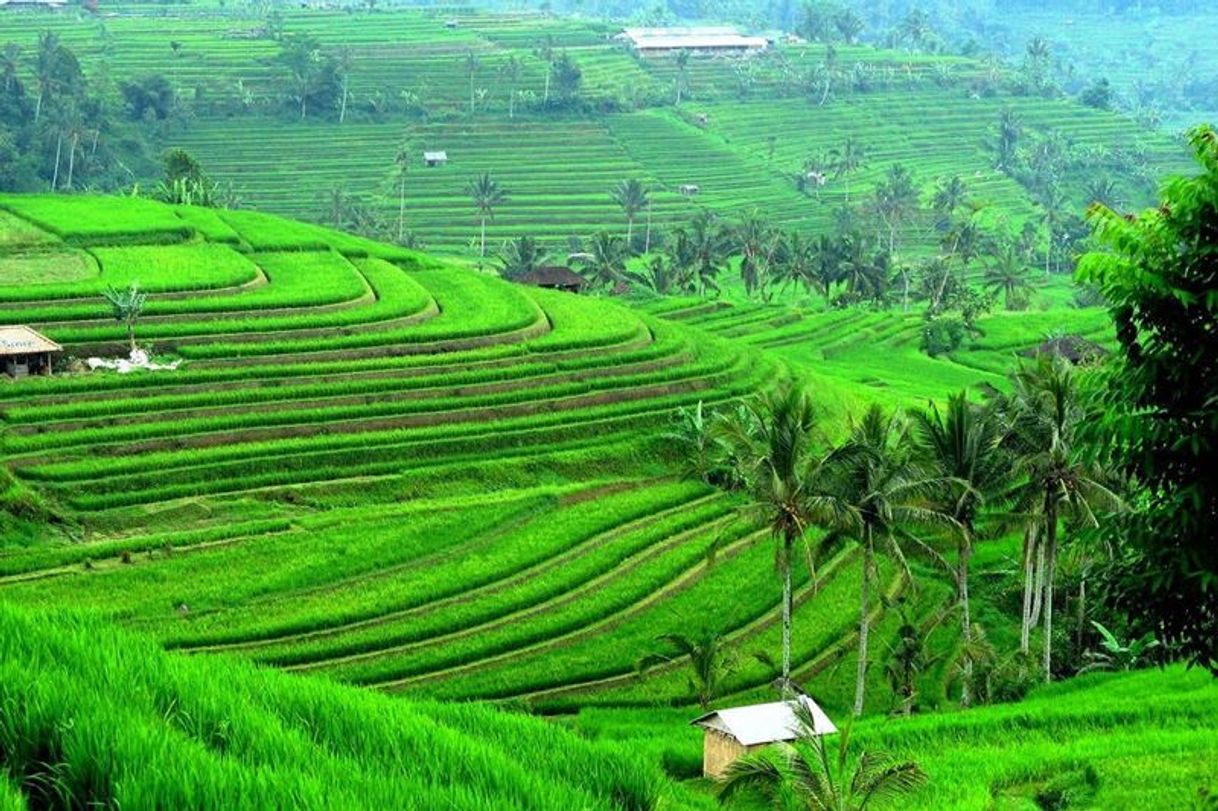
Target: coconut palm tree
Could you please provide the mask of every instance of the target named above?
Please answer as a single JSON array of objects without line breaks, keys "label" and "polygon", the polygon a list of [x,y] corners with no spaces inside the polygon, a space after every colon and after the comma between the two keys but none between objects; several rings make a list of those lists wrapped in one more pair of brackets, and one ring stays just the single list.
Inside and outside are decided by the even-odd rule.
[{"label": "coconut palm tree", "polygon": [[[848,136],[841,148],[831,150],[834,168],[834,176],[839,179],[847,177],[865,166],[867,158],[867,151],[865,146],[852,136]],[[845,199],[845,204],[849,206],[850,186],[848,182],[844,185]]]},{"label": "coconut palm tree", "polygon": [[492,177],[489,172],[485,172],[477,178],[469,182],[466,187],[467,194],[469,194],[479,215],[481,228],[480,243],[480,257],[485,259],[486,251],[486,225],[488,220],[493,220],[495,209],[508,199],[507,193]]},{"label": "coconut palm tree", "polygon": [[968,203],[968,187],[959,175],[953,175],[950,179],[941,181],[934,191],[931,202],[932,208],[938,216],[940,226],[945,227],[950,223],[956,211]]},{"label": "coconut palm tree", "polygon": [[1027,267],[1022,256],[1014,245],[1006,245],[994,255],[992,262],[985,272],[985,283],[987,288],[996,294],[1002,295],[1007,310],[1020,310],[1027,306],[1028,297],[1032,291]]},{"label": "coconut palm tree", "polygon": [[717,632],[708,631],[696,634],[669,633],[657,638],[668,647],[667,651],[651,653],[639,660],[636,667],[641,676],[653,667],[688,660],[690,666],[689,687],[696,697],[700,707],[705,711],[720,691],[724,681],[734,672],[736,660],[723,635]]},{"label": "coconut palm tree", "polygon": [[500,264],[500,275],[508,279],[514,280],[526,275],[546,263],[548,256],[543,247],[539,245],[533,237],[525,235],[506,242],[503,250],[498,257]]},{"label": "coconut palm tree", "polygon": [[962,705],[969,706],[971,699],[972,662],[969,658],[973,640],[969,591],[969,567],[981,509],[999,496],[1010,480],[1012,461],[1004,446],[1005,429],[997,412],[969,402],[964,391],[950,397],[943,412],[936,406],[915,414],[916,437],[921,454],[945,485],[936,497],[942,511],[952,517],[958,526],[955,576],[958,602],[961,610],[961,630],[965,657],[962,663]]},{"label": "coconut palm tree", "polygon": [[622,209],[628,221],[628,231],[626,239],[628,247],[633,248],[633,227],[638,214],[649,206],[650,202],[647,188],[636,178],[622,181],[612,189],[611,194],[612,198]]},{"label": "coconut palm tree", "polygon": [[3,76],[4,84],[4,90],[7,94],[14,85],[20,82],[18,71],[20,66],[21,54],[20,46],[10,42],[5,45],[0,53],[0,72]]},{"label": "coconut palm tree", "polygon": [[[888,252],[891,257],[895,257],[897,246],[896,231],[917,212],[918,195],[910,172],[900,164],[894,164],[889,170],[883,182],[875,189],[873,208],[888,229]],[[902,264],[902,275],[904,282],[903,309],[909,310],[910,275]]]},{"label": "coconut palm tree", "polygon": [[770,280],[772,259],[779,247],[781,235],[758,211],[755,210],[743,218],[732,230],[732,237],[737,250],[741,256],[740,267],[740,275],[749,296],[764,295]]},{"label": "coconut palm tree", "polygon": [[509,108],[509,119],[514,118],[514,112],[516,95],[517,91],[516,89],[522,75],[523,69],[520,60],[513,56],[509,56],[501,69],[501,73],[508,83]]},{"label": "coconut palm tree", "polygon": [[688,65],[690,58],[690,51],[682,49],[678,51],[675,57],[676,73],[674,82],[675,96],[674,106],[680,107],[683,95],[687,88],[687,79]]},{"label": "coconut palm tree", "polygon": [[399,213],[397,227],[397,242],[401,242],[404,236],[405,192],[406,183],[412,158],[412,147],[408,144],[401,144],[395,154],[394,167],[398,187],[399,205]]},{"label": "coconut palm tree", "polygon": [[725,802],[739,795],[752,795],[777,811],[789,811],[794,808],[810,811],[866,811],[873,802],[898,798],[914,791],[926,781],[926,776],[916,763],[895,761],[881,752],[863,750],[855,757],[850,754],[850,729],[840,732],[836,752],[831,751],[824,737],[815,733],[813,719],[801,703],[795,711],[801,727],[798,739],[792,744],[779,744],[761,752],[746,755],[732,764],[719,788],[720,799]]},{"label": "coconut palm tree", "polygon": [[911,452],[908,424],[899,413],[887,414],[877,405],[873,405],[853,428],[849,438],[826,457],[821,484],[825,494],[821,502],[832,507],[821,511],[833,516],[833,529],[855,539],[862,549],[863,564],[860,582],[860,610],[854,715],[861,715],[864,707],[871,612],[871,590],[878,576],[876,557],[879,552],[887,553],[909,573],[902,541],[909,539],[908,529],[920,525],[954,530],[958,526],[955,520],[932,503],[933,496],[944,488],[945,479],[936,472],[925,470]]},{"label": "coconut palm tree", "polygon": [[103,296],[111,306],[114,318],[126,327],[130,350],[133,354],[137,348],[135,338],[135,327],[147,299],[147,294],[141,291],[138,282],[132,282],[128,288],[121,290],[110,287],[103,291]]},{"label": "coconut palm tree", "polygon": [[467,75],[469,88],[469,111],[472,116],[475,110],[475,81],[477,73],[481,66],[481,62],[473,50],[469,50],[462,61],[462,65]]},{"label": "coconut palm tree", "polygon": [[818,486],[819,462],[813,448],[817,429],[816,417],[811,398],[805,390],[790,383],[785,383],[746,402],[742,408],[725,416],[718,424],[721,441],[742,472],[745,488],[752,500],[746,511],[766,523],[777,544],[777,562],[782,580],[782,652],[781,675],[784,694],[790,690],[792,591],[792,570],[797,544],[806,541],[806,534],[825,509],[831,512],[833,505],[822,501]]},{"label": "coconut palm tree", "polygon": [[1030,623],[1028,594],[1033,590],[1032,555],[1043,556],[1038,578],[1043,624],[1043,668],[1046,681],[1051,680],[1053,592],[1058,551],[1059,523],[1065,518],[1078,525],[1095,527],[1100,523],[1096,513],[1123,509],[1120,497],[1106,486],[1104,472],[1081,455],[1076,435],[1085,418],[1076,378],[1069,362],[1055,355],[1047,354],[1021,368],[1012,376],[1013,392],[998,403],[1011,427],[1011,445],[1016,454],[1015,472],[1021,479],[1011,495],[1020,514],[1026,517],[1031,543],[1025,551],[1025,606],[1022,642],[1026,649]]},{"label": "coconut palm tree", "polygon": [[626,263],[628,252],[622,237],[604,232],[600,232],[592,238],[589,248],[590,257],[582,262],[582,269],[589,282],[595,287],[611,289],[620,282],[625,281]]},{"label": "coconut palm tree", "polygon": [[38,89],[38,94],[35,109],[34,124],[38,123],[44,103],[50,96],[56,85],[61,59],[60,41],[58,35],[51,31],[44,31],[39,37],[35,65],[35,76]]}]

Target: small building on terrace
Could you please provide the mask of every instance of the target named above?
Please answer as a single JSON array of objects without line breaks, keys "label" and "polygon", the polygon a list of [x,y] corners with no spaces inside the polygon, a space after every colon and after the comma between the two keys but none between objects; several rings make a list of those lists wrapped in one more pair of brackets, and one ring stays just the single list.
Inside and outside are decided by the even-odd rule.
[{"label": "small building on terrace", "polygon": [[424,164],[428,167],[437,167],[446,165],[448,158],[446,151],[424,151],[423,156]]},{"label": "small building on terrace", "polygon": [[52,358],[63,351],[60,345],[27,326],[0,326],[0,371],[14,378],[19,378],[31,375],[50,375],[52,371]]},{"label": "small building on terrace", "polygon": [[557,266],[540,266],[519,278],[518,281],[524,284],[550,289],[560,290],[565,292],[578,293],[583,289],[586,283],[582,276],[567,267]]},{"label": "small building on terrace", "polygon": [[662,57],[683,51],[723,55],[744,55],[764,51],[771,45],[766,38],[742,35],[737,29],[729,26],[705,26],[701,27],[660,28],[626,28],[616,38],[627,43],[634,52],[642,57]]},{"label": "small building on terrace", "polygon": [[836,733],[837,729],[820,707],[809,696],[800,696],[790,701],[761,704],[713,711],[693,720],[691,724],[704,729],[704,747],[703,768],[704,776],[714,779],[721,778],[735,761],[746,754],[776,743],[793,741],[800,736],[800,721],[796,714],[797,702],[802,704],[811,716],[814,734],[820,736]]}]

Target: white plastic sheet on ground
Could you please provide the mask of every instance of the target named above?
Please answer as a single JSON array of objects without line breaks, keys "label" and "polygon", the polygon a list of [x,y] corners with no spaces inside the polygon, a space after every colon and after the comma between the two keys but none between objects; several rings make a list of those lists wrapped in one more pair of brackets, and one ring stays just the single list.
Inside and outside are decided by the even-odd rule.
[{"label": "white plastic sheet on ground", "polygon": [[113,370],[119,373],[124,374],[139,370],[152,371],[169,371],[176,370],[181,362],[180,358],[168,364],[153,363],[146,352],[140,349],[136,349],[131,352],[129,358],[112,360],[94,357],[87,358],[86,363],[90,370],[105,369]]}]

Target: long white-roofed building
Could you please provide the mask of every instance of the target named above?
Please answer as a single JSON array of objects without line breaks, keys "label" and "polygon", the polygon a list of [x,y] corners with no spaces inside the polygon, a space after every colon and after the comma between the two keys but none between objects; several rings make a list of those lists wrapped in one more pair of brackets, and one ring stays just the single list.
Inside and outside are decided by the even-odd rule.
[{"label": "long white-roofed building", "polygon": [[704,26],[700,27],[659,28],[627,28],[617,37],[629,44],[636,53],[645,57],[659,57],[682,51],[716,54],[747,54],[767,50],[770,41],[763,37],[742,35],[736,28],[728,26]]}]

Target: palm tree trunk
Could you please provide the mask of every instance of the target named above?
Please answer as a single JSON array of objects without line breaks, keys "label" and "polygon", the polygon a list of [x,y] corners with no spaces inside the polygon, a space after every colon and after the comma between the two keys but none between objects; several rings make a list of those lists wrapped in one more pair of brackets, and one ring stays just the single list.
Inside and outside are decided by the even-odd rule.
[{"label": "palm tree trunk", "polygon": [[792,590],[791,561],[794,545],[794,539],[787,535],[783,542],[782,574],[783,578],[782,631],[782,694],[784,699],[788,697],[790,681],[791,653],[792,597]]},{"label": "palm tree trunk", "polygon": [[485,258],[486,238],[486,218],[484,215],[481,220],[481,238],[480,257],[484,259]]},{"label": "palm tree trunk", "polygon": [[342,91],[343,95],[340,110],[340,125],[345,122],[345,115],[347,108],[349,95],[348,90],[348,78],[344,74]]},{"label": "palm tree trunk", "polygon": [[1020,652],[1025,655],[1029,653],[1033,595],[1034,565],[1034,558],[1036,542],[1036,536],[1034,524],[1025,528],[1023,552],[1024,584],[1023,594]]},{"label": "palm tree trunk", "polygon": [[1035,580],[1033,588],[1033,597],[1030,618],[1030,626],[1035,627],[1040,621],[1042,609],[1044,590],[1045,568],[1045,543],[1041,541],[1038,545],[1035,561]]},{"label": "palm tree trunk", "polygon": [[404,233],[404,196],[405,178],[404,174],[399,183],[399,207],[398,230],[398,243],[402,241]]},{"label": "palm tree trunk", "polygon": [[75,157],[76,149],[79,135],[74,133],[70,149],[68,173],[66,184],[66,189],[71,189],[73,184]]},{"label": "palm tree trunk", "polygon": [[39,122],[41,109],[45,92],[40,86],[40,91],[37,98],[34,121],[35,126]]},{"label": "palm tree trunk", "polygon": [[134,330],[134,322],[128,319],[127,323],[127,327],[129,346],[131,353],[134,354],[137,349]]},{"label": "palm tree trunk", "polygon": [[633,244],[633,231],[634,217],[629,215],[628,220],[627,247],[628,252],[630,250]]},{"label": "palm tree trunk", "polygon": [[870,590],[870,582],[874,551],[872,541],[872,531],[869,525],[865,531],[863,563],[860,593],[860,616],[856,678],[856,688],[853,712],[855,717],[861,717],[864,708],[869,634]]},{"label": "palm tree trunk", "polygon": [[1052,653],[1052,625],[1055,567],[1057,552],[1057,514],[1056,503],[1051,500],[1046,510],[1047,549],[1045,553],[1044,600],[1044,631],[1043,664],[1045,681],[1049,683],[1052,679],[1051,667]]},{"label": "palm tree trunk", "polygon": [[961,629],[965,650],[963,669],[964,673],[961,691],[961,706],[968,707],[971,703],[971,681],[973,676],[971,618],[968,583],[969,579],[969,566],[972,552],[970,540],[966,537],[960,543],[957,579],[958,596],[961,608],[962,624]]},{"label": "palm tree trunk", "polygon": [[52,184],[51,185],[52,191],[57,190],[58,186],[58,181],[62,142],[62,134],[57,136],[57,144]]},{"label": "palm tree trunk", "polygon": [[645,248],[644,253],[649,253],[650,249],[652,226],[652,207],[650,201],[648,201],[647,212],[647,218],[645,242]]}]

